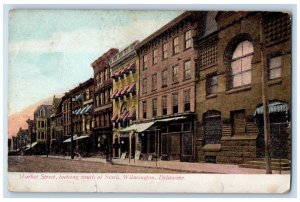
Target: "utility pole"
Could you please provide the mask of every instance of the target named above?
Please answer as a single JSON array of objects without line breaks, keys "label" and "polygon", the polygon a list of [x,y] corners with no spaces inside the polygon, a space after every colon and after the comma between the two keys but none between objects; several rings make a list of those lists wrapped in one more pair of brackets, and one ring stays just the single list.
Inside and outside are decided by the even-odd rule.
[{"label": "utility pole", "polygon": [[74,144],[73,135],[74,132],[73,127],[73,119],[72,121],[73,115],[73,105],[72,107],[73,103],[73,99],[71,95],[70,99],[71,101],[70,100],[70,105],[71,117],[70,115],[71,123],[71,127],[70,125],[71,129],[71,159],[74,159],[74,146],[73,142]]},{"label": "utility pole", "polygon": [[262,77],[262,96],[263,110],[264,128],[264,132],[265,152],[266,174],[272,174],[271,162],[271,158],[270,153],[271,155],[270,134],[270,129],[269,110],[269,106],[268,85],[268,68],[266,65],[265,58],[266,60],[265,53],[263,26],[263,13],[261,17],[260,28],[260,43],[261,57]]}]

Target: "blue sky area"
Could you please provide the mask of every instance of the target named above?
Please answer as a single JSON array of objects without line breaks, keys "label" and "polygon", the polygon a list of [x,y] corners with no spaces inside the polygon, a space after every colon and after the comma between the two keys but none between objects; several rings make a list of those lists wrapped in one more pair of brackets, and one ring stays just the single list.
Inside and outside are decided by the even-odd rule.
[{"label": "blue sky area", "polygon": [[9,115],[22,110],[29,105],[37,102],[55,94],[62,94],[78,84],[92,77],[93,72],[90,64],[110,48],[117,48],[122,49],[131,43],[136,40],[142,40],[171,20],[182,13],[182,11],[152,11],[82,10],[12,10],[9,15]]}]

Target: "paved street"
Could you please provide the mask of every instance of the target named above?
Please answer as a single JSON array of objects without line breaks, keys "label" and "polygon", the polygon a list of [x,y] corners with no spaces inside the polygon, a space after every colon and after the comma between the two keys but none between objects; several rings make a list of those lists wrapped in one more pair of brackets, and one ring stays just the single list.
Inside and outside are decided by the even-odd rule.
[{"label": "paved street", "polygon": [[112,165],[99,162],[88,161],[76,160],[62,159],[49,157],[49,158],[44,157],[26,156],[8,156],[8,171],[11,172],[84,172],[91,173],[89,172],[98,173],[182,173],[179,171],[174,171],[166,169],[156,168],[135,167],[131,166],[123,165]]}]

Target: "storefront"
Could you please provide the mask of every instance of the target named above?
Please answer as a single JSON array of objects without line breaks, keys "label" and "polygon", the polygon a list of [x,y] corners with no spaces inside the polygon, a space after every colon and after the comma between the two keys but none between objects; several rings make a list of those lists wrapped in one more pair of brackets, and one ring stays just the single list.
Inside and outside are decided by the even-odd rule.
[{"label": "storefront", "polygon": [[194,147],[193,122],[193,117],[185,116],[179,116],[181,117],[176,117],[156,120],[151,122],[134,124],[128,128],[125,129],[121,132],[127,132],[131,131],[136,141],[131,141],[135,143],[135,159],[144,160],[171,160],[190,161],[194,161],[195,153]]}]

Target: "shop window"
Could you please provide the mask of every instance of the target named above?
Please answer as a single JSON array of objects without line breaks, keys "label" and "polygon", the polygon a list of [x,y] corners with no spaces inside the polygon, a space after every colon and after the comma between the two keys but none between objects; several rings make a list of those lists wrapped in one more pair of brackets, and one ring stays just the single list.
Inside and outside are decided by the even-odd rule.
[{"label": "shop window", "polygon": [[251,83],[251,75],[252,77],[251,70],[251,62],[253,57],[254,51],[252,43],[247,40],[246,41],[240,42],[237,46],[233,53],[233,54],[231,62],[231,66],[229,78],[230,82],[230,87],[233,88],[249,84]]},{"label": "shop window", "polygon": [[218,78],[216,73],[208,75],[207,74],[206,83],[206,92],[207,96],[210,95],[215,94],[217,93],[218,85]]}]

